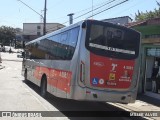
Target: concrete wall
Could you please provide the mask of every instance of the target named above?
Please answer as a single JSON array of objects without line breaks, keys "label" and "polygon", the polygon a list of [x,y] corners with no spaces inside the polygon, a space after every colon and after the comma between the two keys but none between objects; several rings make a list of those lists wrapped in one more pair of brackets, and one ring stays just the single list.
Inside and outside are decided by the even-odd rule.
[{"label": "concrete wall", "polygon": [[[23,23],[23,35],[37,35],[38,32],[40,32],[40,35],[43,35],[43,23]],[[49,32],[54,31],[63,27],[65,26],[57,23],[47,23],[46,26],[46,32]],[[38,27],[39,25],[39,29]]]},{"label": "concrete wall", "polygon": [[[23,23],[23,40],[26,42],[28,42],[37,38],[41,36],[43,36],[43,23]],[[59,29],[65,27],[64,25],[57,23],[46,23],[46,32],[49,33],[51,32]]]}]

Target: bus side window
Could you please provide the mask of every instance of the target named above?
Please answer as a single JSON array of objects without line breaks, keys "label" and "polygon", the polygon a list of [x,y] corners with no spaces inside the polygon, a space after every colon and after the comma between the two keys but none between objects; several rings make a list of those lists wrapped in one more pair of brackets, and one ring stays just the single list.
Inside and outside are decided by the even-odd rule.
[{"label": "bus side window", "polygon": [[79,32],[79,27],[77,27],[75,28],[70,30],[69,33],[69,44],[68,57],[69,60],[72,59],[75,49],[77,44]]},{"label": "bus side window", "polygon": [[68,39],[67,41],[68,37],[68,31],[63,33],[62,32],[61,37],[58,51],[59,55],[58,53],[60,59],[66,60],[67,58],[68,45],[67,47],[68,43]]},{"label": "bus side window", "polygon": [[49,52],[49,59],[53,59],[54,60],[58,59],[58,47],[60,43],[59,43],[61,35],[62,34],[58,34],[53,36],[47,39],[51,40],[50,41],[51,50],[50,48]]}]

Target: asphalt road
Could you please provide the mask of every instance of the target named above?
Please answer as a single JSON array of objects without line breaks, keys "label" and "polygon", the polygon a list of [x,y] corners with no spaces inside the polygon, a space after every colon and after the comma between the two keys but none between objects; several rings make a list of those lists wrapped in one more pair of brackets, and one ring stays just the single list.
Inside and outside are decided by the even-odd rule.
[{"label": "asphalt road", "polygon": [[[11,61],[3,61],[2,65],[6,67],[5,68],[0,70],[0,111],[47,111],[48,113],[45,114],[49,114],[50,110],[52,115],[55,111],[60,111],[55,113],[59,114],[55,117],[35,118],[33,118],[39,120],[44,119],[49,120],[49,119],[53,120],[58,119],[68,119],[75,120],[79,119],[90,120],[104,119],[113,120],[131,120],[135,119],[138,120],[142,120],[143,118],[124,117],[120,117],[123,112],[116,112],[119,111],[123,111],[123,110],[106,103],[96,102],[79,101],[62,99],[49,94],[47,98],[46,99],[42,98],[39,94],[39,87],[30,82],[26,82],[21,74],[22,63],[21,62]],[[0,117],[0,120],[1,120],[1,118],[5,120],[12,119],[14,120],[16,118],[6,118]],[[29,119],[21,117],[23,118],[19,118],[20,120],[27,119]],[[106,116],[102,117],[101,115],[104,115],[106,112]],[[111,117],[106,117],[107,115],[111,115]],[[90,112],[93,111],[95,112]]]}]

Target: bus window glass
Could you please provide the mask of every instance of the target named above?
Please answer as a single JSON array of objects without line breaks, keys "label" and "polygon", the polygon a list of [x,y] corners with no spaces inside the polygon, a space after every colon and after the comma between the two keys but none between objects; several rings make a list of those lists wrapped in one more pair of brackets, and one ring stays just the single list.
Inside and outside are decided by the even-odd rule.
[{"label": "bus window glass", "polygon": [[78,37],[79,33],[78,35],[79,31],[79,27],[76,28],[72,29],[71,28],[69,35],[70,33],[69,40],[69,45],[75,48],[77,43]]},{"label": "bus window glass", "polygon": [[[91,44],[92,43],[98,44],[103,45],[104,45],[106,40],[104,34],[103,33],[104,29],[103,31],[103,26],[95,25],[93,26],[92,26],[89,40]],[[96,34],[95,35],[95,33],[96,33]]]},{"label": "bus window glass", "polygon": [[118,58],[120,57],[129,59],[136,58],[138,55],[139,43],[140,37],[139,33],[135,32],[131,30],[126,30],[125,28],[121,29],[120,30],[118,26],[114,26],[110,24],[108,25],[102,24],[104,25],[94,24],[93,24],[88,27],[91,29],[88,29],[87,34],[86,42],[88,45],[86,46],[90,51],[100,55],[107,56],[112,56]]},{"label": "bus window glass", "polygon": [[67,45],[68,41],[68,31],[65,32],[61,34],[60,42],[57,48],[57,56],[60,58],[58,59],[66,60],[67,59],[68,47]]},{"label": "bus window glass", "polygon": [[49,49],[45,56],[46,59],[50,59],[54,60],[58,59],[58,52],[57,54],[58,47],[60,40],[61,35],[59,34],[52,36],[47,38],[48,40],[49,41],[47,47],[48,45]]},{"label": "bus window glass", "polygon": [[26,46],[26,58],[31,59],[40,59],[57,60],[71,60],[73,56],[77,42],[78,39],[79,27],[78,27],[71,29],[62,33],[54,35],[44,39],[41,39],[40,41],[32,43]]},{"label": "bus window glass", "polygon": [[63,32],[65,33],[62,33],[60,41],[61,44],[66,44],[67,42],[67,40],[68,32]]},{"label": "bus window glass", "polygon": [[71,59],[73,56],[76,46],[78,39],[79,31],[79,27],[77,27],[75,28],[70,30],[69,33],[69,42],[68,55],[68,59]]},{"label": "bus window glass", "polygon": [[59,42],[60,40],[60,34],[59,34],[52,36],[48,38],[50,40],[55,42]]}]

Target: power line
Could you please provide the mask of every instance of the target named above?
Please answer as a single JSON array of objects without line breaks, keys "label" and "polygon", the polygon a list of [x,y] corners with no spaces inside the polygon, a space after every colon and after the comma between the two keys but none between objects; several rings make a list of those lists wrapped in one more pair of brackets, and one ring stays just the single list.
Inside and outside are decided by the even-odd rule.
[{"label": "power line", "polygon": [[[112,1],[105,3],[107,4],[101,5],[101,6],[94,9],[93,10],[94,11],[99,9],[117,0],[112,0]],[[87,12],[73,19],[76,19],[86,15],[92,12],[92,10],[91,10]]]},{"label": "power line", "polygon": [[[91,9],[92,9],[92,7],[91,7],[78,11],[74,12],[75,15],[85,11],[87,11]],[[94,7],[98,6],[103,5],[107,2],[111,1],[112,0],[108,0],[106,1],[101,3],[93,6],[94,9]],[[56,18],[53,20],[58,19],[65,18],[67,16],[62,16],[58,18]],[[90,12],[89,11],[89,13],[90,13]]]},{"label": "power line", "polygon": [[[122,4],[130,0],[126,0],[124,1],[123,1],[119,3],[117,3],[117,4],[110,7],[97,13],[93,14],[93,16],[95,16],[101,13],[113,8]],[[51,31],[53,28],[50,28],[50,30],[49,28],[47,32]],[[82,14],[81,16],[79,16],[75,18],[74,19],[74,20],[80,17],[82,17]],[[65,22],[61,24],[64,24],[70,22],[68,21]],[[116,0],[112,0],[112,2],[114,1]],[[91,16],[87,18],[93,17]],[[92,12],[91,10],[90,12]],[[97,9],[97,8],[96,7],[96,9]],[[88,12],[87,13],[88,15]],[[83,15],[84,16],[84,13]],[[85,15],[86,15],[86,14],[85,13]]]},{"label": "power line", "polygon": [[[112,0],[108,0],[106,1],[96,5],[93,5],[93,8],[99,6],[103,5],[107,2],[111,1]],[[76,11],[75,14],[77,14],[87,10],[92,9],[92,7],[91,7],[78,11]]]},{"label": "power line", "polygon": [[123,1],[119,3],[108,8],[99,12],[92,15],[87,18],[90,18],[97,15],[110,9],[120,5],[130,0],[126,0],[124,1]]},{"label": "power line", "polygon": [[[54,6],[51,7],[50,5],[48,9],[55,8],[56,5],[57,8],[58,4],[59,6],[61,2],[65,0],[63,0],[56,2],[54,5]],[[53,0],[51,0],[51,1],[52,1]]]},{"label": "power line", "polygon": [[28,5],[22,1],[20,0],[16,0],[19,1],[26,6],[39,15],[43,18],[43,16],[35,10]]},{"label": "power line", "polygon": [[[139,3],[139,0],[138,2],[127,8],[121,11],[117,11],[119,12],[114,14],[120,14],[125,12],[130,9],[143,3],[144,2]],[[136,16],[131,14],[133,18],[134,17]],[[132,2],[133,2],[133,1],[132,0]]]},{"label": "power line", "polygon": [[44,22],[43,23],[43,35],[47,34],[46,33],[46,15],[47,7],[46,9],[47,5],[47,0],[45,0],[44,9],[44,17],[39,13],[28,5],[22,1],[21,0],[17,0],[19,1],[26,6],[36,13],[42,17]]}]

